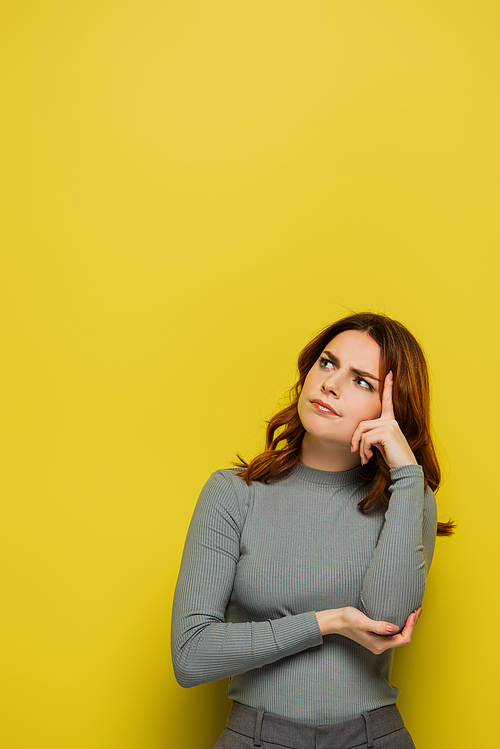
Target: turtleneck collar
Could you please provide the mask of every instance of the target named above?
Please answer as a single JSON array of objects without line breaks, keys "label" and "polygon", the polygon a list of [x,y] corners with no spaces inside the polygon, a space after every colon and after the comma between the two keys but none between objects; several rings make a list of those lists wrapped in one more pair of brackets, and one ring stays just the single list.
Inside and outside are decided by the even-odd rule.
[{"label": "turtleneck collar", "polygon": [[349,470],[337,472],[329,472],[311,468],[304,465],[299,462],[290,470],[290,475],[304,482],[322,485],[337,486],[337,487],[346,486],[350,484],[363,483],[363,480],[360,474],[360,465],[354,468]]}]

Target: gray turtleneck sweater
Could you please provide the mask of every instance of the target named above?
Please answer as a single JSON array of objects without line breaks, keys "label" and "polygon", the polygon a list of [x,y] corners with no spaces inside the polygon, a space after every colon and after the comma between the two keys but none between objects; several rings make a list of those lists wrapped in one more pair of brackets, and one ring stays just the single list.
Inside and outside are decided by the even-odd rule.
[{"label": "gray turtleneck sweater", "polygon": [[394,650],[376,655],[342,635],[322,636],[314,612],[353,605],[372,618],[403,626],[408,615],[422,603],[426,578],[433,555],[437,520],[434,494],[424,486],[422,467],[411,465],[391,470],[390,508],[378,506],[364,515],[357,506],[368,490],[357,469],[336,473],[314,470],[299,463],[278,482],[245,484],[233,469],[214,472],[202,491],[189,528],[174,599],[172,641],[174,670],[180,685],[187,687],[231,676],[227,695],[237,702],[290,719],[315,724],[338,722],[397,701],[399,691],[389,683]]}]

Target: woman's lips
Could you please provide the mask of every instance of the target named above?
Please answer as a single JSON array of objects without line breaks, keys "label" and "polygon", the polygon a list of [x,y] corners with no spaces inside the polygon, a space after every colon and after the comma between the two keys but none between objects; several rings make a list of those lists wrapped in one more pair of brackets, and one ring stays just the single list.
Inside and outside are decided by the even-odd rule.
[{"label": "woman's lips", "polygon": [[330,414],[338,416],[340,415],[329,405],[323,401],[318,399],[313,399],[311,403],[315,409],[321,413]]}]

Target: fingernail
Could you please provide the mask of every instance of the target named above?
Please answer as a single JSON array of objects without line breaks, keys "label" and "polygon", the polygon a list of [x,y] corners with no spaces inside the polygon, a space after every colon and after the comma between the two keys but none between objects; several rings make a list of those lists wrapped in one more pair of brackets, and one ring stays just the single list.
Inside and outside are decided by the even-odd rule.
[{"label": "fingernail", "polygon": [[390,624],[388,624],[387,627],[387,631],[390,632],[396,632],[398,629],[398,627]]}]

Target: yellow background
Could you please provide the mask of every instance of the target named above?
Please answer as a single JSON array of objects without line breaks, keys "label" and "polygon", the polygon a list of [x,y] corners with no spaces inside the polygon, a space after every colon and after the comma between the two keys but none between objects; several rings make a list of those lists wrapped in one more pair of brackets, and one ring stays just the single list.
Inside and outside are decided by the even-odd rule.
[{"label": "yellow background", "polygon": [[184,692],[174,681],[169,654],[170,606],[186,529],[201,486],[212,471],[228,465],[238,450],[249,458],[260,448],[264,423],[293,379],[296,354],[315,331],[350,310],[380,310],[405,322],[424,344],[432,373],[435,426],[445,479],[438,497],[441,520],[453,516],[460,528],[453,539],[439,539],[421,620],[411,646],[397,653],[393,680],[402,690],[400,707],[419,748],[495,746],[498,699],[498,532],[497,409],[499,397],[498,308],[499,5],[495,0],[360,2],[95,0],[20,2],[4,7],[0,42],[2,128],[1,257],[2,444],[2,713],[0,743],[4,749],[211,749],[229,708],[223,681]]}]

